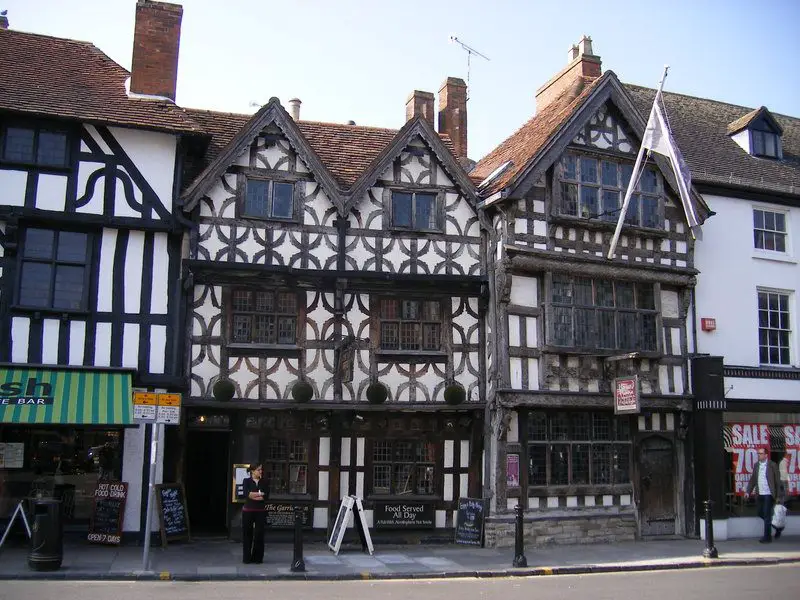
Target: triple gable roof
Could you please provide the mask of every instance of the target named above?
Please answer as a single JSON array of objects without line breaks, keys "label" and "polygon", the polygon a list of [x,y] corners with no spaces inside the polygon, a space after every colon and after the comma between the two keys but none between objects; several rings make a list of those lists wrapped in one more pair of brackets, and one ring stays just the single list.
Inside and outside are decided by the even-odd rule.
[{"label": "triple gable roof", "polygon": [[304,121],[295,122],[276,98],[272,98],[254,116],[187,109],[187,114],[203,125],[211,139],[204,157],[205,166],[185,190],[181,198],[184,210],[190,211],[218,178],[265,127],[273,123],[280,129],[317,179],[325,192],[341,213],[346,213],[412,140],[420,137],[435,155],[441,165],[471,203],[476,207],[477,197],[473,183],[455,158],[452,143],[448,136],[437,133],[427,121],[420,117],[411,118],[400,130]]}]

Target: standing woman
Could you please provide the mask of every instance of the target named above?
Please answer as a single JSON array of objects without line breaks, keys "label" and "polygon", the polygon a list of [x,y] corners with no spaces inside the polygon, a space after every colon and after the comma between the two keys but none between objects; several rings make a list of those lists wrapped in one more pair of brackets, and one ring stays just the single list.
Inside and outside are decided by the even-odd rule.
[{"label": "standing woman", "polygon": [[243,563],[263,563],[264,549],[265,502],[268,497],[268,490],[266,482],[262,479],[263,467],[260,463],[254,463],[249,466],[250,477],[243,479],[243,489],[246,500],[242,511],[243,543]]}]

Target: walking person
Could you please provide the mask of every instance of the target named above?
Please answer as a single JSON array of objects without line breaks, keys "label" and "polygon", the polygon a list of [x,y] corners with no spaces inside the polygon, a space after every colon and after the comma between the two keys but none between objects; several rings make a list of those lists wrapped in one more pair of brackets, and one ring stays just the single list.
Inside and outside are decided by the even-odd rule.
[{"label": "walking person", "polygon": [[251,476],[244,479],[243,484],[244,495],[246,500],[242,512],[243,564],[253,563],[259,564],[263,562],[264,546],[264,532],[266,513],[265,503],[268,496],[267,484],[263,477],[263,466],[259,462],[249,465],[248,472]]},{"label": "walking person", "polygon": [[763,536],[758,542],[763,543],[770,543],[771,541],[773,507],[780,492],[780,478],[777,464],[769,459],[769,453],[768,448],[758,448],[758,461],[755,466],[746,490],[746,495],[750,496],[754,489],[758,491],[756,499],[758,512],[764,523]]}]

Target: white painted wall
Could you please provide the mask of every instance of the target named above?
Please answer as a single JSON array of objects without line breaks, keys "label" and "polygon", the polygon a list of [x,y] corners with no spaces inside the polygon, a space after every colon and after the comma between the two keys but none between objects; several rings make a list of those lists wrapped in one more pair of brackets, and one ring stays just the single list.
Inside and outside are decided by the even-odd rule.
[{"label": "white painted wall", "polygon": [[[800,267],[797,262],[800,248],[800,209],[708,194],[705,199],[715,214],[703,227],[704,239],[696,243],[695,262],[699,272],[696,294],[699,352],[723,356],[726,365],[759,366],[757,292],[759,288],[764,288],[790,292],[790,320],[792,324],[791,357],[792,366],[800,368],[800,328],[797,324],[800,313],[800,304],[797,292],[800,287]],[[753,212],[754,207],[787,212],[787,253],[765,252],[754,247]],[[725,386],[734,385],[727,395],[728,399],[741,398],[753,398],[799,400],[796,382],[780,380],[728,380]],[[702,317],[716,318],[716,330],[712,332],[701,331],[699,324]]]}]

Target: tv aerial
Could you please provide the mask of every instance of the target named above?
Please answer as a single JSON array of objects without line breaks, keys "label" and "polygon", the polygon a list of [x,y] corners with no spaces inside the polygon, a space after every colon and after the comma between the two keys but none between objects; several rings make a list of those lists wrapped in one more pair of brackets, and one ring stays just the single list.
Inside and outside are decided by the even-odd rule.
[{"label": "tv aerial", "polygon": [[470,86],[469,84],[470,76],[471,56],[474,54],[488,61],[491,60],[487,56],[478,51],[460,40],[455,35],[451,35],[449,38],[450,43],[458,43],[467,53],[467,100],[469,94]]}]

